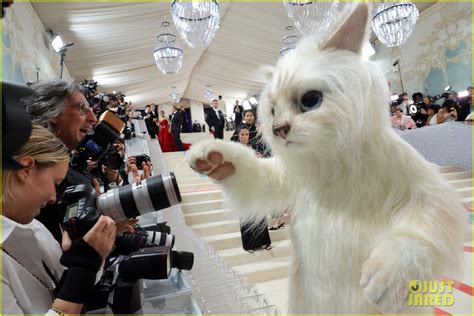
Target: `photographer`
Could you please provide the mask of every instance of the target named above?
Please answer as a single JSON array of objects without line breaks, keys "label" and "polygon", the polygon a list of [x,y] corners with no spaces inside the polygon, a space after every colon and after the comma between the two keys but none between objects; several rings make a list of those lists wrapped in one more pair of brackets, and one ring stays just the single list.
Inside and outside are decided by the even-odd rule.
[{"label": "photographer", "polygon": [[63,241],[63,255],[60,247],[51,234],[41,223],[34,219],[42,206],[56,201],[56,186],[63,180],[68,168],[69,155],[66,147],[53,135],[41,126],[33,125],[30,140],[13,155],[19,170],[4,170],[2,176],[3,191],[2,234],[2,295],[3,313],[8,314],[63,314],[77,314],[81,312],[83,304],[94,285],[97,273],[105,257],[109,254],[115,239],[115,222],[104,215],[85,236],[72,242],[66,232]]},{"label": "photographer", "polygon": [[[92,129],[97,120],[90,106],[81,90],[81,85],[63,80],[56,79],[37,83],[31,86],[35,93],[33,96],[25,98],[21,102],[30,116],[32,123],[39,124],[47,128],[62,141],[69,151],[73,151],[77,147],[80,142]],[[52,204],[43,208],[42,213],[36,218],[41,222],[50,230],[57,241],[61,242],[62,238],[62,234],[59,223],[62,223],[62,215],[59,211],[56,204]],[[58,194],[59,196],[65,188],[66,184],[64,181],[58,188]]]},{"label": "photographer", "polygon": [[455,101],[451,99],[446,99],[443,103],[441,108],[438,113],[438,124],[449,122],[456,121],[458,116],[458,111],[457,106]]},{"label": "photographer", "polygon": [[[138,156],[140,166],[137,166],[137,156],[128,156],[126,163],[124,160],[126,147],[123,138],[118,138],[113,142],[114,151],[110,156],[106,154],[104,161],[101,165],[101,172],[98,176],[102,181],[104,188],[104,192],[116,186],[122,186],[130,184],[129,179],[129,173],[132,173],[132,178],[133,182],[138,182],[151,176],[152,166],[148,156],[145,157],[149,159],[142,162],[143,155]],[[144,171],[140,176],[138,171],[139,167]],[[120,165],[116,162],[120,159]]]}]

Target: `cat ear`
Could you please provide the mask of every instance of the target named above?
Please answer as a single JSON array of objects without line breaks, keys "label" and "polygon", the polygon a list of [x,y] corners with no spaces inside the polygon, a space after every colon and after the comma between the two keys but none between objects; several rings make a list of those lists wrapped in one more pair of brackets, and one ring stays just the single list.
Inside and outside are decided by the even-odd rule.
[{"label": "cat ear", "polygon": [[366,3],[359,3],[346,20],[339,26],[338,30],[323,43],[321,47],[322,50],[332,48],[339,50],[348,50],[358,54],[361,53],[364,42],[368,32],[369,5]]}]

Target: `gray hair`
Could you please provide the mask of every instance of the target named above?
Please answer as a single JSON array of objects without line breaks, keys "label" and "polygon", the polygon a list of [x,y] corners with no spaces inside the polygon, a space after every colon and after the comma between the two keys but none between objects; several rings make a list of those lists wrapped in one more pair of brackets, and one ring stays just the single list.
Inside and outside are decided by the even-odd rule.
[{"label": "gray hair", "polygon": [[77,91],[83,93],[83,88],[78,83],[57,79],[43,81],[32,85],[31,88],[35,91],[35,95],[25,98],[20,101],[30,116],[32,123],[41,125],[46,128],[51,129],[50,121],[62,112],[65,101]]}]

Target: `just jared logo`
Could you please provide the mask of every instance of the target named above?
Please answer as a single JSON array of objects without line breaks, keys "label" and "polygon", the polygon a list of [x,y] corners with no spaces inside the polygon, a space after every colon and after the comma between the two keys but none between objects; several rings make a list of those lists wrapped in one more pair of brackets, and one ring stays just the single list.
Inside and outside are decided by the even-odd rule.
[{"label": "just jared logo", "polygon": [[453,289],[454,281],[446,280],[448,281],[430,281],[410,280],[409,283],[409,287],[408,306],[434,306],[438,307],[445,306],[452,306],[454,303]]}]

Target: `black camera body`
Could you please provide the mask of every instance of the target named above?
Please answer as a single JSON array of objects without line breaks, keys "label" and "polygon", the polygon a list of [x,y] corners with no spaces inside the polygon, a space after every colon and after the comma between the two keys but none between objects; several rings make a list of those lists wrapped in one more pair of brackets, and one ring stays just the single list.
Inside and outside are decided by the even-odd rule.
[{"label": "black camera body", "polygon": [[142,170],[143,169],[143,165],[142,167],[143,162],[147,163],[151,161],[151,160],[149,156],[145,154],[143,154],[135,156],[137,168],[138,170]]},{"label": "black camera body", "polygon": [[101,215],[101,214],[96,207],[96,200],[95,191],[91,186],[82,184],[81,185],[71,186],[66,189],[58,205],[62,214],[65,214],[63,222],[63,227],[68,233],[71,239],[73,240],[85,235],[95,224]]}]

